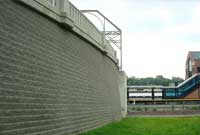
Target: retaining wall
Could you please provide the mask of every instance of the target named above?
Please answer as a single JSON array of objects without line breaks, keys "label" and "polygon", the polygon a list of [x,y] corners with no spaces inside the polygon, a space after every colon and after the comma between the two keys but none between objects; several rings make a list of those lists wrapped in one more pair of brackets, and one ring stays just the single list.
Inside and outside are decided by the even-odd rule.
[{"label": "retaining wall", "polygon": [[1,0],[0,3],[0,135],[59,135],[74,134],[86,131],[100,126],[113,121],[121,119],[121,108],[119,90],[119,73],[117,65],[113,60],[88,41],[71,30],[64,27],[55,21],[16,0]]}]

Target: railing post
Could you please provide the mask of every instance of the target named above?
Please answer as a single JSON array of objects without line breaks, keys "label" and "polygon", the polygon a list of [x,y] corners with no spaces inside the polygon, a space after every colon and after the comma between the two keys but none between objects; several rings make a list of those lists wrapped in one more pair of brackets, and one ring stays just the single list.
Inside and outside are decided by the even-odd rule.
[{"label": "railing post", "polygon": [[127,88],[127,100],[129,103],[129,88]]},{"label": "railing post", "polygon": [[162,99],[166,98],[165,97],[165,94],[164,96],[165,92],[165,89],[162,89]]},{"label": "railing post", "polygon": [[69,1],[67,0],[60,0],[60,6],[59,4],[61,14],[64,14],[68,16],[69,14]]},{"label": "railing post", "polygon": [[154,88],[152,88],[152,99],[153,101],[155,97],[153,96],[155,96],[154,93]]},{"label": "railing post", "polygon": [[122,65],[123,65],[122,54],[122,50],[123,52],[122,47],[122,31],[120,29],[120,44],[121,42],[120,49],[120,70],[122,71],[123,70]]},{"label": "railing post", "polygon": [[59,1],[53,0],[47,0],[48,4],[49,4],[54,7],[58,6],[57,5],[57,2]]},{"label": "railing post", "polygon": [[103,26],[102,39],[102,44],[105,48],[105,39],[106,41],[105,32],[105,18],[103,18]]},{"label": "railing post", "polygon": [[173,98],[178,98],[178,89],[175,89],[175,97]]},{"label": "railing post", "polygon": [[58,4],[58,6],[60,14],[60,20],[61,18],[60,22],[64,25],[70,28],[73,28],[74,26],[74,19],[71,15],[71,11],[70,6],[71,8],[70,4],[71,5],[69,1],[70,0],[57,0]]}]

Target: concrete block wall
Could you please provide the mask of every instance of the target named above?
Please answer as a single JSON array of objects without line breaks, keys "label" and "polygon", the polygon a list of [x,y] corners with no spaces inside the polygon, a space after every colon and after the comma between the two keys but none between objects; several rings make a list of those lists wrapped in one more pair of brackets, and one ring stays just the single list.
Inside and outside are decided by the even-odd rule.
[{"label": "concrete block wall", "polygon": [[118,83],[119,73],[117,66],[110,58],[94,47],[88,42],[71,31],[61,26],[56,22],[30,8],[25,5],[21,4],[16,0],[1,0],[0,3],[0,135],[60,135],[75,134],[92,129],[121,118],[121,111],[119,89]]}]

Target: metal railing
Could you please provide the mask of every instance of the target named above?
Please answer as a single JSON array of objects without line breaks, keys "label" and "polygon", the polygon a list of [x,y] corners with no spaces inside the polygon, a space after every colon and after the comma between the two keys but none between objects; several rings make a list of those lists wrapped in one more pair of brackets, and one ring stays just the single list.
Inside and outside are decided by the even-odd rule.
[{"label": "metal railing", "polygon": [[[107,49],[113,49],[114,46],[116,52],[120,52],[114,56],[118,56],[119,62],[119,69],[122,70],[122,30],[117,26],[109,19],[100,12],[101,11],[95,10],[79,10],[83,13],[87,15],[92,15],[94,17],[101,23],[102,27],[102,28],[98,30],[100,30],[102,34],[102,44],[106,45],[107,44],[109,43],[111,46]],[[97,23],[93,21],[95,25]]]}]

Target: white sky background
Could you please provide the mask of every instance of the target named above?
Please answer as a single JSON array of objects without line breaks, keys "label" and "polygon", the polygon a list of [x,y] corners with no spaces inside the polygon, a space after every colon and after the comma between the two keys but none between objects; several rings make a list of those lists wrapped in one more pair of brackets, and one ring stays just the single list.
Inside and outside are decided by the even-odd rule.
[{"label": "white sky background", "polygon": [[157,75],[162,75],[165,77],[171,78],[173,76],[185,77],[185,63],[188,51],[200,51],[200,0],[69,0],[79,9],[93,9],[98,10],[101,12],[119,27],[122,29],[123,35],[123,68],[128,75],[128,76],[145,77],[154,77]]}]

